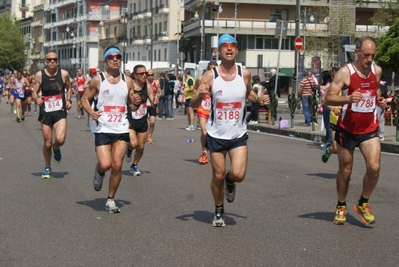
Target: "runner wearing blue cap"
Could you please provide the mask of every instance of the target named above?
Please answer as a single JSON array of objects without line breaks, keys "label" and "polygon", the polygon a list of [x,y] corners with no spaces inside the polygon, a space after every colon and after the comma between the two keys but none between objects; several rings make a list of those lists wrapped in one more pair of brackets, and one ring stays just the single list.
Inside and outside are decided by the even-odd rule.
[{"label": "runner wearing blue cap", "polygon": [[[240,182],[244,179],[246,170],[248,154],[247,139],[248,139],[247,128],[245,121],[245,108],[246,100],[263,105],[269,104],[269,96],[263,93],[260,97],[252,90],[251,81],[251,75],[250,71],[234,63],[238,53],[237,40],[229,34],[223,34],[218,41],[218,49],[219,57],[221,61],[220,65],[205,73],[200,80],[199,85],[191,102],[194,108],[198,107],[208,92],[211,96],[211,111],[206,127],[207,131],[206,142],[206,146],[210,152],[212,167],[212,173],[211,190],[213,195],[215,206],[215,213],[212,225],[218,227],[225,226],[223,215],[224,213],[224,194],[228,202],[233,202],[235,197],[236,187],[235,183]],[[226,172],[226,156],[228,153],[231,163],[231,170]]]}]

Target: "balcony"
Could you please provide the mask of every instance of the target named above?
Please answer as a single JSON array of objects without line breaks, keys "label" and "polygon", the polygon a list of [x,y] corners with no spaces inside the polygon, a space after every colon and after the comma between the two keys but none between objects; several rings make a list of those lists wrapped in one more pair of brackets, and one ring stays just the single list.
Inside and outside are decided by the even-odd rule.
[{"label": "balcony", "polygon": [[[207,34],[215,34],[219,25],[219,32],[224,32],[226,28],[231,31],[235,30],[241,34],[258,35],[256,34],[269,35],[275,35],[276,22],[271,22],[267,20],[238,20],[222,18],[218,20],[205,20],[204,26]],[[300,34],[302,34],[306,31],[310,34],[321,37],[329,35],[329,28],[327,23],[308,23],[306,24],[300,23]],[[373,25],[356,25],[356,34],[366,34],[374,36],[379,36],[384,34],[389,30],[389,26],[380,27]],[[200,30],[202,26],[202,21],[191,19],[183,23],[184,26],[183,31],[187,37],[193,36],[197,36],[200,34]],[[295,36],[295,29],[296,25],[295,22],[288,22],[288,36]]]},{"label": "balcony", "polygon": [[29,5],[25,4],[19,4],[19,7],[20,11],[29,11]]},{"label": "balcony", "polygon": [[31,27],[36,27],[43,26],[43,21],[36,21],[31,23]]}]

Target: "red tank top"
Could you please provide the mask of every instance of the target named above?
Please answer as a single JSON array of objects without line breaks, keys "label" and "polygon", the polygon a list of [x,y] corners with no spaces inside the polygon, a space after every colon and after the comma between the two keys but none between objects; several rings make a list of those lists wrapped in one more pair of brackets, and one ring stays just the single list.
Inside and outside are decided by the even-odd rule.
[{"label": "red tank top", "polygon": [[83,95],[84,91],[84,88],[83,87],[85,82],[85,78],[83,77],[76,77],[76,85],[78,94]]},{"label": "red tank top", "polygon": [[344,105],[338,121],[339,126],[344,129],[344,130],[353,134],[366,134],[377,130],[379,125],[376,107],[377,103],[376,93],[378,88],[377,77],[375,73],[375,67],[373,63],[371,66],[371,71],[367,78],[364,78],[359,75],[351,62],[347,66],[350,72],[350,83],[347,89],[343,90],[343,95],[350,95],[355,91],[359,89],[363,96],[362,100],[357,103],[349,103]]},{"label": "red tank top", "polygon": [[158,90],[156,80],[154,80],[151,84],[151,86],[153,90],[153,96],[156,97],[158,92]]}]

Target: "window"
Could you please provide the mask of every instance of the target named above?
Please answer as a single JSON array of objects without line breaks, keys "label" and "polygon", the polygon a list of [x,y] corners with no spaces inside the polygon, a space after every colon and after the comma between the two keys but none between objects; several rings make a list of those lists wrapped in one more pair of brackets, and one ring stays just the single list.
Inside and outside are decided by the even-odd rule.
[{"label": "window", "polygon": [[278,18],[279,19],[286,20],[288,19],[288,10],[286,9],[270,9],[270,22],[276,22]]},{"label": "window", "polygon": [[167,49],[164,49],[164,61],[167,61]]}]

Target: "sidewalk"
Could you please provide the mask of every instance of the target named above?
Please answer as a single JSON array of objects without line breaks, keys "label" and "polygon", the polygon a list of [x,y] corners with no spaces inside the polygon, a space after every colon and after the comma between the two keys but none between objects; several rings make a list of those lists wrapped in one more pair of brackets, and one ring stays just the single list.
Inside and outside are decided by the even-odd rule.
[{"label": "sidewalk", "polygon": [[[291,124],[290,111],[286,102],[287,98],[283,97],[279,99],[279,104],[277,110],[277,120],[274,125],[266,123],[263,119],[259,124],[253,125],[248,125],[248,130],[264,132],[281,135],[288,136],[295,138],[301,138],[313,141],[318,141],[318,138],[321,142],[325,142],[325,128],[322,132],[320,131],[321,127],[322,116],[320,114],[318,117],[318,124],[315,128],[315,131],[312,131],[312,127],[308,127],[302,126],[304,123],[304,116],[300,110],[296,110],[296,113],[294,117],[294,123],[293,128],[285,129],[278,129],[278,119],[281,117],[288,120]],[[394,153],[399,154],[399,142],[396,142],[396,126],[391,126],[385,125],[385,130],[384,134],[385,140],[381,142],[381,150],[384,152]]]}]

